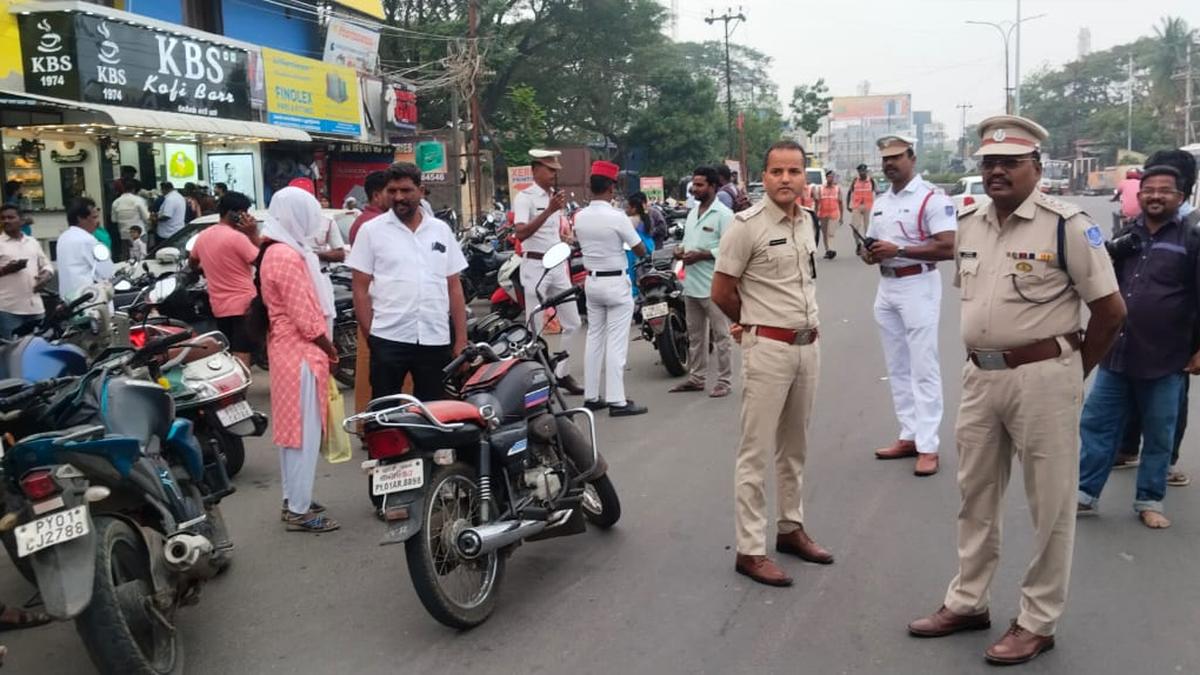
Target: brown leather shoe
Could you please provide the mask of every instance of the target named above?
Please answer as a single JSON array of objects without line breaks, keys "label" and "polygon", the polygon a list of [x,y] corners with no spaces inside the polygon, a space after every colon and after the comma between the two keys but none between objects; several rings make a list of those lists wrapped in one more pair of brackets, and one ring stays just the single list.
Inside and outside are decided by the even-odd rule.
[{"label": "brown leather shoe", "polygon": [[782,587],[791,586],[793,581],[777,564],[765,555],[747,555],[739,553],[736,558],[735,570],[739,573],[744,575],[759,583],[772,586]]},{"label": "brown leather shoe", "polygon": [[1021,627],[1017,622],[1013,621],[1011,627],[1001,639],[986,650],[985,655],[986,660],[995,664],[1009,665],[1025,663],[1033,659],[1042,653],[1053,649],[1055,645],[1054,636],[1040,636]]},{"label": "brown leather shoe", "polygon": [[991,625],[989,612],[985,610],[983,613],[972,615],[961,615],[953,612],[943,605],[936,612],[931,615],[914,620],[908,626],[909,633],[914,636],[931,638],[947,636],[958,632],[989,629]]},{"label": "brown leather shoe", "polygon": [[917,449],[914,441],[908,440],[897,440],[893,445],[886,448],[880,448],[875,451],[875,455],[877,459],[884,460],[898,459],[917,456]]},{"label": "brown leather shoe", "polygon": [[937,453],[920,453],[918,457],[914,470],[914,474],[918,476],[931,476],[939,472],[939,459]]},{"label": "brown leather shoe", "polygon": [[816,543],[804,530],[803,525],[793,531],[785,534],[777,534],[776,545],[776,552],[795,555],[806,561],[819,564],[831,564],[835,561],[833,554]]}]

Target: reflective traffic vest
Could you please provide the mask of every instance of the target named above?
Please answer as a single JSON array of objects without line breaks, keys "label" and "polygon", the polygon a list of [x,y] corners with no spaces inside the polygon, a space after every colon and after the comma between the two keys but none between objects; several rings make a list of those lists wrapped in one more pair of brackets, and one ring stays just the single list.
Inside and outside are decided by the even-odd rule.
[{"label": "reflective traffic vest", "polygon": [[820,189],[820,195],[818,209],[818,216],[822,218],[837,218],[840,214],[840,209],[839,190],[837,186],[822,185]]},{"label": "reflective traffic vest", "polygon": [[865,180],[855,179],[852,187],[851,202],[852,208],[869,210],[873,206],[874,192],[870,178]]}]

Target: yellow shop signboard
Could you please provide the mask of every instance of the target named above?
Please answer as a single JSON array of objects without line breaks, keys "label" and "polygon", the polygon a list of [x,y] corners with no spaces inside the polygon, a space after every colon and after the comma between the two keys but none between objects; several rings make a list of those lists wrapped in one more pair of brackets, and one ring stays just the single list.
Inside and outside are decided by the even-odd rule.
[{"label": "yellow shop signboard", "polygon": [[262,53],[266,88],[267,120],[269,124],[292,127],[315,133],[349,136],[360,136],[362,129],[360,98],[356,72],[351,68],[327,63],[281,51],[263,48]]}]

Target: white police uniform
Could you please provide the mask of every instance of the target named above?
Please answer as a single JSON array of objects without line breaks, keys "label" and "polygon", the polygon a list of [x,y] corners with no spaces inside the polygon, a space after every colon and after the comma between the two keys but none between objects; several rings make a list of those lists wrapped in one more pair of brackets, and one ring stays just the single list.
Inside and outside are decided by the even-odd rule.
[{"label": "white police uniform", "polygon": [[[900,424],[900,441],[915,441],[918,453],[937,453],[939,443],[939,430],[943,408],[938,346],[938,329],[943,281],[933,262],[897,257],[880,262],[881,277],[874,306],[875,318],[880,330],[896,416]],[[921,245],[936,233],[957,231],[955,206],[944,193],[917,175],[901,190],[895,193],[891,187],[876,198],[867,235],[903,248]]]},{"label": "white police uniform", "polygon": [[[561,241],[560,231],[561,211],[550,215],[541,227],[528,238],[522,241],[523,258],[520,269],[521,281],[524,292],[527,315],[539,305],[536,289],[540,280],[542,297],[548,297],[571,288],[569,265],[560,265],[549,271],[542,281],[544,269],[541,262],[542,255],[552,246]],[[550,197],[549,193],[535,183],[517,194],[513,201],[514,223],[528,223],[548,208]],[[568,345],[581,324],[577,307],[569,302],[556,308],[555,313],[562,329],[560,345]],[[568,359],[563,359],[556,368],[556,375],[561,378],[570,373]],[[539,328],[543,316],[540,312],[535,318]]]},{"label": "white police uniform", "polygon": [[589,271],[586,288],[588,322],[585,365],[585,401],[599,400],[601,363],[604,368],[605,401],[611,406],[623,406],[626,402],[623,379],[628,349],[630,326],[634,308],[631,280],[626,272],[627,264],[625,246],[634,247],[642,242],[628,216],[605,201],[595,200],[577,214],[575,220],[575,235],[582,251],[584,265]]}]

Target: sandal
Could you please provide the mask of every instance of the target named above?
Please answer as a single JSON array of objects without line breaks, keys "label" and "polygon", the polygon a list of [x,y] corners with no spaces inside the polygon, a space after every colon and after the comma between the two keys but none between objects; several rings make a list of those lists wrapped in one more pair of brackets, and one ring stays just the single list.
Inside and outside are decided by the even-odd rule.
[{"label": "sandal", "polygon": [[730,386],[725,384],[718,384],[709,395],[712,398],[722,398],[728,396],[731,392]]},{"label": "sandal", "polygon": [[25,629],[50,624],[54,619],[44,612],[25,611],[17,609],[13,609],[17,617],[15,621],[7,621],[3,620],[4,613],[10,611],[10,608],[0,603],[0,632]]},{"label": "sandal", "polygon": [[[327,510],[325,506],[314,500],[310,502],[310,512],[318,514],[324,513]],[[281,512],[281,521],[286,522],[289,518],[292,515],[288,509],[288,503],[286,499],[283,502]]]},{"label": "sandal", "polygon": [[1175,469],[1171,469],[1168,474],[1166,482],[1168,486],[1177,487],[1184,487],[1190,485],[1191,481],[1190,475],[1181,470]]},{"label": "sandal", "polygon": [[669,389],[669,393],[692,392],[704,391],[706,386],[702,383],[699,383],[689,380],[683,383],[677,384]]},{"label": "sandal", "polygon": [[291,514],[287,521],[287,531],[298,532],[323,533],[331,532],[340,528],[340,524],[336,521],[324,515],[318,514],[311,511],[309,513],[302,515]]}]

